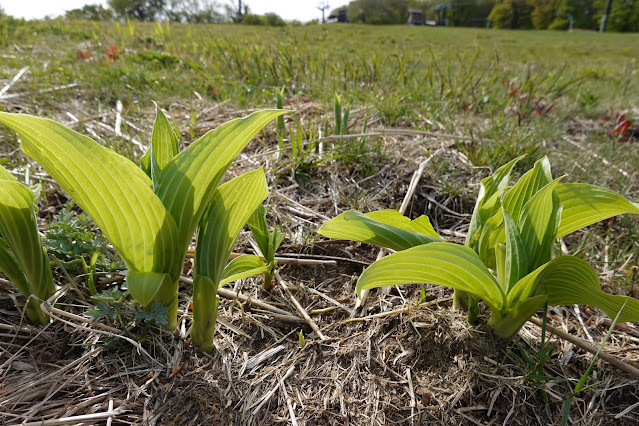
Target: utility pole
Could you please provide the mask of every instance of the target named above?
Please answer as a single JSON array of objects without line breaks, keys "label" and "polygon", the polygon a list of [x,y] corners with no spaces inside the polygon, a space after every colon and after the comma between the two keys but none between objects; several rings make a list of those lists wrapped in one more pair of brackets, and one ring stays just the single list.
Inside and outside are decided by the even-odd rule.
[{"label": "utility pole", "polygon": [[242,0],[238,0],[238,13],[237,17],[238,19],[238,23],[241,24],[242,22]]},{"label": "utility pole", "polygon": [[608,21],[610,13],[612,2],[612,0],[606,0],[606,4],[604,13],[602,19],[599,31],[600,32],[602,33],[606,31]]},{"label": "utility pole", "polygon": [[327,1],[319,4],[318,3],[317,9],[321,10],[322,14],[322,23],[324,23],[326,22],[325,17],[325,10],[329,9],[330,7]]}]

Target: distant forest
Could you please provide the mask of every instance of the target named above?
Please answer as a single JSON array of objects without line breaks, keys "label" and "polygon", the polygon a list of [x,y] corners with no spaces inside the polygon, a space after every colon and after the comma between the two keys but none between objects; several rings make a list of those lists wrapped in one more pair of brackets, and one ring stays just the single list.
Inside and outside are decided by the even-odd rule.
[{"label": "distant forest", "polygon": [[[425,21],[440,25],[474,27],[487,27],[511,29],[542,29],[565,30],[570,28],[592,30],[599,29],[608,0],[378,0],[354,0],[347,4],[331,11],[330,16],[337,16],[340,10],[345,10],[348,22],[377,25],[407,24],[408,9],[421,9]],[[245,1],[239,9],[239,0],[109,0],[107,8],[97,4],[67,11],[65,19],[104,20],[128,19],[146,21],[161,21],[207,23],[239,22],[250,25],[282,26],[287,24],[279,15],[272,13],[261,15],[252,14]],[[607,27],[607,31],[624,32],[639,32],[639,0],[612,0]],[[302,24],[299,20],[288,24]],[[313,19],[310,24],[319,22]]]},{"label": "distant forest", "polygon": [[[331,14],[337,14],[338,9],[346,9],[348,18],[351,22],[370,24],[402,24],[407,22],[408,9],[421,9],[426,20],[432,21],[451,26],[466,26],[517,29],[545,29],[564,30],[571,28],[598,30],[606,5],[606,0],[431,0],[353,0],[347,5],[334,10]],[[613,0],[607,27],[607,31],[628,32],[639,32],[639,0]]]}]

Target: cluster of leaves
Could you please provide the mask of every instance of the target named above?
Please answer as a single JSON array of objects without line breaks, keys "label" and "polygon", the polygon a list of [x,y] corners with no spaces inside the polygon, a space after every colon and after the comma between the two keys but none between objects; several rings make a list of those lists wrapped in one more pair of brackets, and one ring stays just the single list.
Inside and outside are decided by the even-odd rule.
[{"label": "cluster of leaves", "polygon": [[95,302],[95,308],[87,310],[85,314],[95,322],[105,319],[109,320],[113,323],[121,325],[124,329],[128,327],[127,318],[132,316],[134,321],[142,321],[147,324],[154,324],[158,326],[166,326],[168,323],[168,308],[160,303],[155,303],[145,308],[137,306],[130,302],[125,291],[116,290],[106,290],[91,297]]},{"label": "cluster of leaves", "polygon": [[[0,112],[0,121],[21,135],[24,152],[38,162],[94,221],[114,247],[127,267],[126,284],[131,295],[146,309],[159,304],[167,309],[166,328],[173,329],[177,326],[177,288],[186,253],[194,233],[198,229],[195,260],[193,342],[207,351],[212,350],[213,335],[217,313],[217,287],[228,281],[267,272],[264,262],[258,256],[246,256],[236,259],[227,266],[229,254],[240,230],[254,211],[269,194],[263,169],[252,171],[219,186],[225,171],[243,148],[267,123],[285,112],[281,110],[259,111],[245,118],[230,121],[207,133],[180,153],[178,137],[166,117],[158,107],[153,129],[151,147],[141,159],[139,167],[124,157],[63,125],[50,120],[24,115]],[[91,262],[91,270],[95,269],[95,255]],[[92,238],[80,232],[84,240]],[[13,227],[19,232],[24,226]]]},{"label": "cluster of leaves", "polygon": [[54,256],[60,260],[70,273],[83,273],[83,259],[92,257],[94,253],[98,254],[96,261],[96,271],[107,271],[124,268],[124,263],[113,253],[107,250],[107,242],[103,235],[97,231],[90,217],[84,213],[77,214],[73,209],[72,203],[67,203],[59,213],[53,217],[45,236],[43,243],[49,254]]},{"label": "cluster of leaves", "polygon": [[625,298],[604,293],[600,288],[597,272],[584,260],[571,256],[559,256],[553,259],[553,248],[557,239],[581,228],[622,213],[639,214],[639,205],[630,202],[620,195],[602,187],[584,184],[560,184],[561,177],[553,180],[548,159],[543,157],[511,187],[509,182],[512,169],[520,157],[497,169],[495,174],[484,179],[469,228],[465,246],[444,242],[424,215],[412,221],[392,209],[365,214],[357,211],[348,211],[325,223],[319,231],[324,237],[345,238],[390,248],[399,251],[374,263],[359,277],[357,291],[394,284],[429,283],[455,288],[455,307],[467,307],[469,322],[474,322],[479,314],[479,298],[487,304],[491,312],[488,323],[501,338],[510,338],[543,304],[556,305],[585,304],[601,308],[613,319],[625,305],[620,321],[639,321],[639,300]]}]

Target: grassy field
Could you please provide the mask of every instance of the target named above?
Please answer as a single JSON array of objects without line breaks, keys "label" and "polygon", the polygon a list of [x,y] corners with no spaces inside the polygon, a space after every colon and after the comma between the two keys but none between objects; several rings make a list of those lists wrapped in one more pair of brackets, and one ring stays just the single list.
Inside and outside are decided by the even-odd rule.
[{"label": "grassy field", "polygon": [[[440,232],[455,241],[465,234],[482,177],[520,154],[528,154],[515,171],[518,175],[545,154],[550,158],[555,176],[566,175],[565,181],[594,183],[617,191],[632,201],[639,201],[639,35],[635,34],[335,25],[270,28],[229,25],[130,24],[51,21],[24,23],[4,19],[0,25],[0,109],[56,119],[131,158],[138,159],[150,142],[155,102],[168,114],[185,145],[223,122],[258,109],[276,107],[279,92],[283,106],[294,111],[286,116],[285,132],[270,125],[235,163],[233,173],[265,165],[272,193],[270,216],[287,232],[282,251],[292,256],[338,260],[337,265],[313,268],[285,265],[282,274],[331,340],[319,343],[305,327],[307,347],[298,349],[299,325],[274,320],[232,301],[222,306],[222,315],[230,325],[221,327],[216,353],[208,358],[189,346],[182,335],[149,336],[144,330],[135,336],[158,357],[155,362],[137,358],[134,350],[79,327],[67,334],[59,322],[48,328],[45,338],[57,340],[50,359],[42,342],[20,348],[3,334],[1,363],[8,389],[19,389],[30,370],[9,369],[11,355],[44,371],[35,393],[5,400],[5,422],[35,420],[105,411],[110,400],[129,412],[121,421],[172,424],[270,424],[288,420],[292,409],[300,424],[485,424],[489,422],[528,424],[560,424],[563,399],[591,361],[590,355],[561,340],[546,360],[538,343],[539,329],[530,325],[505,349],[492,341],[480,344],[488,330],[469,328],[449,306],[417,308],[420,286],[374,298],[367,310],[380,318],[348,323],[357,274],[378,255],[370,246],[329,245],[315,233],[320,224],[349,208],[369,210],[400,207],[412,174],[423,160],[432,158],[406,213],[413,218],[426,213]],[[565,238],[561,250],[589,259],[600,273],[603,286],[610,292],[638,296],[639,220],[625,216],[599,224]],[[77,209],[63,208],[68,199],[20,150],[18,136],[0,127],[0,163],[23,178],[26,173],[46,184],[40,218],[51,254],[66,255],[56,244],[72,230],[53,226],[68,220],[77,228],[69,239],[83,240],[85,256],[95,242],[89,220],[72,221]],[[638,415],[625,410],[637,401],[638,379],[599,363],[592,391],[574,404],[569,419],[576,424],[610,423],[622,411],[621,420],[633,425]],[[556,325],[598,343],[607,331],[601,315],[590,311],[587,320],[570,308],[552,311]],[[286,348],[278,360],[245,372],[248,358],[281,344]],[[243,290],[294,311],[284,293],[266,294],[251,280]],[[77,358],[96,389],[90,392],[62,365]],[[6,324],[20,324],[9,287],[1,286],[0,303],[10,313]],[[615,333],[614,347],[637,345],[634,325]],[[92,303],[86,296],[81,303],[68,296],[60,305],[79,314]],[[336,131],[336,93],[347,117],[344,131]],[[260,401],[286,375],[288,393]],[[448,291],[428,286],[429,300],[449,297]],[[117,265],[117,258],[101,259],[102,273]],[[614,132],[621,113],[630,123],[623,131]],[[54,381],[55,373],[72,375],[64,385]],[[620,353],[632,362],[639,358],[637,350]],[[182,327],[189,323],[188,303],[183,310]],[[58,284],[68,281],[64,271],[57,269]],[[48,395],[40,406],[30,408],[39,395]],[[81,343],[98,350],[89,357]],[[189,301],[189,288],[181,293]]]}]

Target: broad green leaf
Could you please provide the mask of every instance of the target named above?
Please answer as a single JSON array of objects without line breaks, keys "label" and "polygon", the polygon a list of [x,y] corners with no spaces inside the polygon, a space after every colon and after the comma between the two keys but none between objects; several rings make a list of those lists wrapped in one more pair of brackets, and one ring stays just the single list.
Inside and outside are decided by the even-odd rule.
[{"label": "broad green leaf", "polygon": [[162,286],[170,284],[173,281],[169,275],[165,273],[151,272],[129,271],[126,276],[126,281],[130,294],[143,306],[148,306],[156,297]]},{"label": "broad green leaf", "polygon": [[557,186],[557,192],[563,206],[560,224],[557,237],[561,237],[582,228],[603,220],[620,214],[629,213],[639,214],[639,205],[631,202],[622,196],[608,189],[594,185],[574,183],[562,184]]},{"label": "broad green leaf", "polygon": [[503,220],[502,209],[500,208],[495,211],[493,216],[487,219],[483,225],[478,229],[475,235],[478,235],[476,244],[470,246],[480,257],[487,267],[495,270],[496,264],[495,249],[498,244],[505,243],[505,236],[503,232]]},{"label": "broad green leaf", "polygon": [[150,175],[153,182],[157,181],[162,171],[172,158],[178,154],[179,150],[179,141],[172,126],[160,108],[156,104],[156,118],[154,122],[152,134],[152,142],[151,146],[147,152],[141,159],[142,168],[146,171],[150,169]]},{"label": "broad green leaf", "polygon": [[356,290],[359,294],[362,290],[394,284],[427,283],[441,285],[463,291],[481,298],[489,305],[492,310],[500,310],[505,304],[505,295],[501,287],[489,271],[483,264],[475,252],[467,247],[451,243],[441,242],[434,242],[392,254],[381,259],[373,264],[363,272],[358,281]]},{"label": "broad green leaf", "polygon": [[31,293],[26,278],[20,265],[4,239],[0,237],[0,271],[6,275],[9,280],[16,286],[21,293],[27,295]]},{"label": "broad green leaf", "polygon": [[163,170],[173,157],[177,155],[179,151],[179,140],[172,126],[160,108],[156,105],[156,118],[153,125],[152,140],[153,156],[160,173]]},{"label": "broad green leaf", "polygon": [[218,313],[218,307],[219,299],[216,293],[217,289],[217,285],[207,277],[203,276],[195,276],[193,286],[193,300],[204,300],[208,301],[204,309],[196,309],[194,303],[193,316],[193,321],[191,331],[191,339],[193,344],[197,346],[205,352],[210,353],[214,345],[214,337],[216,321]]},{"label": "broad green leaf", "polygon": [[[601,291],[598,274],[589,263],[581,259],[570,256],[562,256],[553,260],[552,265],[548,265],[538,276],[536,280],[537,294],[547,294],[549,305],[565,305],[580,304],[592,306],[603,310],[610,318],[614,318],[626,301],[627,296],[611,295]],[[639,300],[630,298],[619,318],[619,322],[639,321]]]},{"label": "broad green leaf", "polygon": [[261,257],[254,255],[242,255],[232,260],[226,267],[223,272],[222,278],[220,283],[220,287],[228,283],[242,279],[266,273],[269,271],[269,265],[267,265]]},{"label": "broad green leaf", "polygon": [[508,289],[508,278],[506,274],[505,264],[506,262],[506,245],[502,243],[495,246],[495,257],[496,261],[495,272],[497,280],[500,284],[506,293]]},{"label": "broad green leaf", "polygon": [[512,160],[506,164],[498,168],[495,173],[487,177],[482,180],[475,208],[472,215],[467,236],[466,245],[471,246],[471,242],[476,232],[484,223],[491,216],[499,209],[499,195],[508,185],[511,173],[517,162],[525,156],[521,156]]},{"label": "broad green leaf", "polygon": [[504,266],[505,288],[506,294],[522,278],[528,273],[529,257],[515,222],[507,211],[503,209],[504,226],[506,239]]},{"label": "broad green leaf", "polygon": [[244,118],[230,121],[207,133],[193,143],[186,149],[171,159],[164,169],[156,186],[156,193],[177,224],[180,238],[179,246],[185,254],[192,235],[211,201],[214,193],[229,165],[256,134],[271,120],[287,112],[282,110],[267,110],[256,112]]},{"label": "broad green leaf", "polygon": [[92,218],[113,245],[131,271],[170,272],[176,281],[181,268],[180,248],[178,244],[177,228],[173,219],[153,192],[150,179],[130,161],[111,150],[103,147],[92,140],[54,121],[30,116],[0,112],[0,121],[21,135],[23,150],[46,170],[84,211]]},{"label": "broad green leaf", "polygon": [[[3,173],[0,179],[0,232],[2,243],[0,267],[26,297],[34,296],[41,300],[49,298],[55,291],[52,274],[48,258],[40,240],[35,216],[33,192],[26,186],[20,183],[14,178]],[[47,323],[49,318],[40,310],[38,302],[32,300],[27,308],[27,313],[32,322],[39,324]]]},{"label": "broad green leaf", "polygon": [[17,181],[17,179],[7,170],[4,167],[0,166],[0,180],[11,181]]},{"label": "broad green leaf", "polygon": [[529,261],[528,270],[531,271],[548,262],[551,258],[553,245],[555,241],[561,213],[561,205],[555,189],[558,183],[561,178],[553,181],[534,194],[530,200],[522,207],[519,223],[520,233],[523,245],[526,249]]},{"label": "broad green leaf", "polygon": [[553,181],[551,171],[550,164],[546,156],[535,162],[534,167],[523,175],[512,188],[505,193],[502,203],[503,208],[509,213],[518,226],[521,212],[525,204],[539,191],[548,184]]},{"label": "broad green leaf", "polygon": [[[408,223],[403,223],[404,229],[376,220],[368,214],[364,214],[356,210],[349,210],[326,222],[317,232],[328,238],[346,239],[375,245],[390,248],[394,250],[402,250],[421,245],[441,241],[440,237],[428,236],[419,231],[406,229]],[[418,229],[423,229],[423,224],[419,223]]]},{"label": "broad green leaf", "polygon": [[507,294],[507,306],[513,306],[527,298],[535,296],[538,285],[538,276],[549,266],[551,266],[557,263],[561,264],[563,258],[568,256],[561,256],[539,267],[522,278],[513,286]]},{"label": "broad green leaf", "polygon": [[428,216],[423,215],[413,220],[405,216],[396,210],[388,209],[367,213],[366,216],[372,219],[391,226],[409,231],[415,231],[428,236],[437,238],[441,240],[441,238],[435,230],[429,220]]},{"label": "broad green leaf", "polygon": [[203,217],[198,234],[195,256],[195,274],[209,277],[215,284],[220,282],[234,243],[240,231],[250,216],[268,195],[268,188],[262,168],[244,174],[220,186],[215,192],[209,208]]}]

